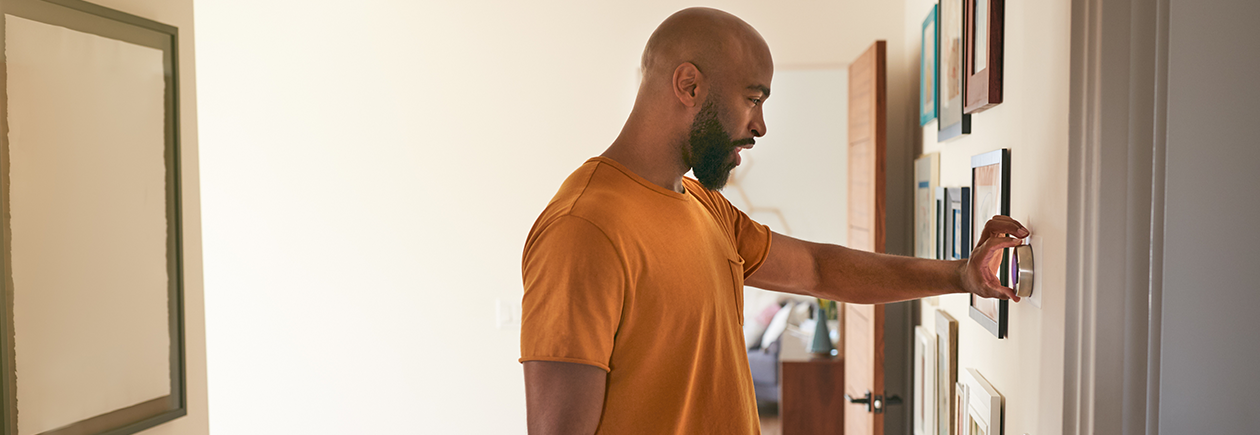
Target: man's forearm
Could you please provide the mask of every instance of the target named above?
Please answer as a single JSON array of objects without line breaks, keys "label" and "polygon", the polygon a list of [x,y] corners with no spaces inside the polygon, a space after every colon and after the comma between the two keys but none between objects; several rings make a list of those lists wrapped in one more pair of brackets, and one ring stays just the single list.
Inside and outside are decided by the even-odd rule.
[{"label": "man's forearm", "polygon": [[965,292],[962,282],[962,273],[966,260],[944,261],[866,252],[829,244],[813,244],[817,280],[809,293],[821,298],[863,304],[895,302],[952,293]]}]

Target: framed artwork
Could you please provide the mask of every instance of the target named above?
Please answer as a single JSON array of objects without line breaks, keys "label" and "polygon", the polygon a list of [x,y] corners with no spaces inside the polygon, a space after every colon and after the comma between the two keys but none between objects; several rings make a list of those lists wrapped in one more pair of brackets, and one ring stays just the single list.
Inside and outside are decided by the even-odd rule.
[{"label": "framed artwork", "polygon": [[933,195],[939,183],[939,153],[930,153],[915,160],[915,228],[914,239],[916,256],[922,258],[935,258],[936,227],[933,218],[935,213]]},{"label": "framed artwork", "polygon": [[943,240],[945,252],[944,260],[957,260],[969,258],[970,251],[971,199],[969,187],[945,188],[943,205],[945,214],[944,218],[945,236]]},{"label": "framed artwork", "polygon": [[964,9],[963,0],[940,0],[938,8],[938,52],[937,56],[938,70],[937,102],[938,132],[937,141],[942,142],[972,133],[970,115],[964,112],[964,106],[966,79],[964,75]]},{"label": "framed artwork", "polygon": [[178,31],[173,27],[79,0],[7,0],[0,3],[4,29],[0,34],[5,75],[0,76],[0,161],[1,220],[5,265],[0,285],[9,304],[0,310],[0,335],[8,337],[0,347],[0,435],[133,434],[186,415],[179,112]]},{"label": "framed artwork", "polygon": [[965,55],[966,101],[964,113],[971,114],[981,112],[1002,103],[1003,94],[1003,67],[1004,0],[963,0],[965,4],[966,34]]},{"label": "framed artwork", "polygon": [[937,186],[935,193],[935,215],[936,237],[935,245],[936,259],[947,259],[946,252],[946,245],[945,241],[946,237],[946,213],[948,205],[946,201],[946,188]]},{"label": "framed artwork", "polygon": [[920,125],[924,125],[937,118],[937,71],[938,67],[937,56],[938,47],[937,16],[937,5],[934,4],[928,16],[922,24],[921,35],[920,93]]},{"label": "framed artwork", "polygon": [[937,415],[937,430],[934,432],[938,435],[955,435],[959,433],[955,430],[953,408],[955,396],[955,387],[957,380],[958,322],[946,312],[941,310],[936,310],[935,320],[936,326],[936,337],[937,365],[936,376],[937,382],[935,411]]},{"label": "framed artwork", "polygon": [[952,435],[967,435],[969,432],[967,411],[968,405],[968,386],[960,381],[955,383],[954,391],[954,399],[951,410],[952,430]]},{"label": "framed artwork", "polygon": [[936,391],[936,376],[937,364],[936,339],[924,326],[917,326],[915,330],[915,345],[913,411],[913,435],[935,435],[936,429],[935,419]]},{"label": "framed artwork", "polygon": [[964,426],[967,430],[961,435],[1004,435],[1004,398],[977,370],[968,368],[961,376],[959,383],[965,385],[966,393],[965,419]]},{"label": "framed artwork", "polygon": [[[986,223],[996,215],[1009,215],[1010,165],[1010,154],[1008,149],[1001,149],[972,157],[972,196],[971,246],[976,246]],[[1000,339],[1005,338],[1007,334],[1008,301],[981,297],[972,295],[969,309],[971,317]],[[1000,282],[1004,285],[1008,285],[1008,263],[1005,252],[993,259]]]}]

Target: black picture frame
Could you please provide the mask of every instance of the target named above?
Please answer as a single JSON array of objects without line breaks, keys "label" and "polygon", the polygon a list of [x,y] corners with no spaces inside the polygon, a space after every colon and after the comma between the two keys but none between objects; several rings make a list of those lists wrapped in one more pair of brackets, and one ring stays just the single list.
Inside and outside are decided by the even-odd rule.
[{"label": "black picture frame", "polygon": [[969,187],[944,188],[944,199],[943,204],[945,208],[944,225],[945,236],[943,240],[943,260],[959,260],[969,258],[971,248],[970,241],[970,228],[969,224],[971,213],[970,204],[971,200]]},{"label": "black picture frame", "polygon": [[[38,435],[130,435],[187,415],[186,356],[184,306],[183,243],[180,153],[179,38],[176,27],[80,0],[6,0],[0,3],[0,13],[58,27],[150,48],[161,51],[165,89],[162,95],[164,134],[163,158],[165,171],[167,301],[168,319],[165,332],[169,334],[170,394],[128,407],[97,415],[54,429],[43,431]],[[0,311],[0,335],[9,338],[0,349],[0,435],[18,435],[17,390],[19,386],[14,345],[14,305],[10,303]],[[10,146],[8,117],[0,117],[0,153],[4,198],[10,195]],[[8,301],[13,301],[11,260],[4,259],[5,279],[0,281],[0,291]],[[6,199],[2,202],[3,230],[10,234],[11,203]],[[6,114],[9,109],[7,80],[0,80],[0,101]],[[5,19],[0,19],[0,48],[6,47]],[[12,248],[10,239],[6,237],[2,252],[8,257]],[[0,49],[0,61],[8,63],[4,50]]]},{"label": "black picture frame", "polygon": [[948,203],[946,199],[947,188],[943,187],[937,187],[934,193],[936,236],[936,259],[943,260],[947,259],[946,252],[946,242],[947,238],[946,231],[946,218],[948,207]]},{"label": "black picture frame", "polygon": [[[971,198],[971,232],[970,243],[973,248],[980,237],[984,224],[995,215],[1010,215],[1010,149],[1000,149],[972,157]],[[1008,336],[1008,300],[982,298],[971,294],[969,310],[970,317],[1001,340]],[[1002,285],[1008,286],[1008,270],[1009,266],[1006,251],[999,255],[1000,262],[997,274]]]}]

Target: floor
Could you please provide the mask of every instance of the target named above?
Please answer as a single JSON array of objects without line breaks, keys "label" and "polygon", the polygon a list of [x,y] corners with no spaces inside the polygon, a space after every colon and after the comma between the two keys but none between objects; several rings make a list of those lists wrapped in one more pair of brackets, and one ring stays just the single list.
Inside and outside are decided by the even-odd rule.
[{"label": "floor", "polygon": [[767,405],[759,405],[758,411],[762,435],[782,435],[780,421],[776,404],[769,404]]}]

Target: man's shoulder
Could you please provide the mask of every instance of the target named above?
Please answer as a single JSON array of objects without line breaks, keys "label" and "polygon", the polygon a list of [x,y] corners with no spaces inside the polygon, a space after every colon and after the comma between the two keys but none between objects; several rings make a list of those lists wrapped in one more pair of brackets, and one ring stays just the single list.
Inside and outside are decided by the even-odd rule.
[{"label": "man's shoulder", "polygon": [[536,225],[537,230],[565,217],[576,217],[603,229],[621,224],[619,218],[630,204],[624,192],[624,180],[616,169],[596,158],[591,158],[580,166],[566,178],[540,217]]}]

